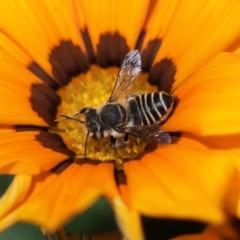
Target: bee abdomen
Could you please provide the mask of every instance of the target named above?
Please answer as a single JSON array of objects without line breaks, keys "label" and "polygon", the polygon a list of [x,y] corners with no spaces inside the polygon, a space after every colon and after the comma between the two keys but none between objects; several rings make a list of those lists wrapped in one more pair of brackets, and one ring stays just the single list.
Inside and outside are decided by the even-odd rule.
[{"label": "bee abdomen", "polygon": [[134,115],[133,123],[136,125],[150,125],[156,123],[158,124],[165,120],[169,116],[172,111],[174,100],[173,96],[170,95],[164,92],[156,92],[154,93],[149,93],[140,95],[136,95],[131,99],[129,103],[132,115],[133,117]]}]

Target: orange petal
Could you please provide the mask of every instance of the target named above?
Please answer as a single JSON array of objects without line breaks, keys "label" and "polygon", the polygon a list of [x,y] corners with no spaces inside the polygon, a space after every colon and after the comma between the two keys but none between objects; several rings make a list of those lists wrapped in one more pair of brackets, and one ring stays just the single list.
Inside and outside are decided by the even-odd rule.
[{"label": "orange petal", "polygon": [[240,51],[240,36],[239,34],[238,38],[236,38],[234,42],[230,44],[230,46],[224,51],[228,52],[231,52],[238,53],[239,55]]},{"label": "orange petal", "polygon": [[[149,5],[147,13],[143,27],[143,29],[146,29],[146,25],[148,24],[149,20],[152,16],[154,13],[156,8],[158,8],[158,4],[163,1],[157,0],[151,0],[150,2],[149,0]],[[172,2],[173,4],[173,1]]]},{"label": "orange petal", "polygon": [[237,49],[236,49],[235,53],[240,54],[240,48],[239,48]]},{"label": "orange petal", "polygon": [[[225,201],[225,207],[232,216],[237,216],[235,217],[240,218],[240,174],[239,170],[236,170],[232,178],[227,190]],[[239,155],[238,153],[238,157],[239,159]]]},{"label": "orange petal", "polygon": [[1,58],[0,59],[2,62],[4,59],[5,58],[12,59],[12,61],[16,61],[19,65],[19,63],[24,66],[28,66],[32,61],[32,59],[17,45],[2,32],[0,32],[0,50],[1,48],[0,54]]},{"label": "orange petal", "polygon": [[228,49],[228,51],[233,52],[239,54],[240,52],[240,37],[235,41],[234,46],[231,47],[233,48]]},{"label": "orange petal", "polygon": [[[121,1],[110,1],[112,0],[91,1],[87,0],[79,2],[84,13],[84,18],[87,24],[87,28],[93,45],[94,51],[97,55],[97,60],[101,66],[108,66],[109,64],[120,64],[127,52],[135,47],[136,43],[144,21],[148,8],[149,0],[139,1],[136,0],[130,1],[125,0]],[[81,21],[81,16],[79,16],[79,21]]]},{"label": "orange petal", "polygon": [[[78,62],[75,58],[79,51],[82,53],[81,56],[82,65],[88,65],[88,61],[85,55],[86,51],[81,35],[79,33],[79,27],[75,19],[76,18],[75,13],[73,10],[74,7],[71,1],[65,1],[61,2],[57,1],[45,1],[33,2],[25,0],[17,0],[13,2],[0,2],[0,28],[3,33],[20,47],[26,55],[30,58],[50,77],[54,78],[60,84],[62,84],[61,79],[58,79],[53,70],[53,63],[57,64],[58,68],[57,71],[61,71],[61,67],[65,68],[69,67],[73,68],[73,62]],[[65,46],[65,59],[58,59],[54,58],[54,63],[51,60],[51,56],[52,50],[63,42],[67,43]],[[71,52],[73,49],[77,50],[75,52]],[[1,46],[4,48],[8,46]],[[67,69],[68,71],[74,69]],[[75,46],[72,49],[71,46]]]},{"label": "orange petal", "polygon": [[239,143],[240,141],[240,134],[237,134],[233,135],[214,136],[206,137],[202,137],[190,135],[190,137],[199,142],[203,144],[213,151],[215,150],[226,151],[229,156],[229,158],[234,165],[235,170],[227,190],[224,209],[225,208],[226,208],[228,212],[235,216],[240,217],[240,157],[239,159],[240,153]]},{"label": "orange petal", "polygon": [[5,174],[25,174],[30,175],[37,174],[43,171],[51,169],[61,162],[69,158],[74,156],[74,153],[66,148],[60,137],[58,135],[52,134],[45,132],[39,132],[31,131],[29,132],[16,132],[1,134],[0,137],[0,173]]},{"label": "orange petal", "polygon": [[31,56],[7,36],[4,33],[0,32],[0,58],[1,64],[5,65],[4,61],[5,62],[10,62],[13,72],[15,68],[22,68],[24,72],[29,70],[42,80],[44,82],[55,89],[58,85],[55,80],[51,77],[53,75],[50,73],[48,73],[38,65]]},{"label": "orange petal", "polygon": [[33,177],[31,188],[24,200],[3,218],[0,220],[0,229],[2,229],[8,224],[12,224],[17,221],[25,221],[41,225],[51,231],[55,230],[57,228],[72,216],[79,212],[83,211],[96,201],[99,196],[104,195],[113,198],[117,193],[117,189],[115,188],[113,176],[113,164],[107,163],[101,163],[97,165],[87,163],[80,165],[74,163],[62,172],[58,174],[47,172],[41,174]]},{"label": "orange petal", "polygon": [[7,57],[2,57],[0,60],[0,77],[1,81],[0,90],[1,97],[0,102],[0,124],[21,124],[30,125],[45,126],[54,125],[55,116],[56,108],[60,101],[59,97],[56,94],[53,90],[41,81],[25,67],[18,63],[14,60]]},{"label": "orange petal", "polygon": [[[175,75],[171,79],[167,79],[170,85],[169,89],[175,89],[198,69],[213,57],[213,56],[222,51],[239,36],[240,20],[239,16],[240,8],[240,4],[239,0],[229,1],[222,0],[218,1],[194,1],[182,0],[177,3],[176,9],[172,16],[171,21],[167,20],[164,26],[158,31],[155,30],[155,37],[151,30],[150,32],[151,36],[146,36],[147,41],[153,40],[162,36],[162,42],[161,47],[156,56],[153,69],[156,73],[150,75],[150,81],[154,82],[161,81],[162,76],[158,71],[164,65],[161,65],[163,60],[167,58],[172,60],[177,71]],[[165,0],[159,6],[159,13],[164,13],[161,7],[169,7]],[[152,20],[149,24],[153,23],[154,29],[157,29],[158,24],[157,20],[152,19]],[[165,78],[169,75],[170,70],[164,69]],[[160,89],[165,83],[163,82],[159,84]],[[174,0],[173,9],[176,3]],[[171,13],[172,11],[166,11]]]},{"label": "orange petal", "polygon": [[112,205],[113,203],[113,207],[118,225],[126,238],[127,239],[132,240],[136,239],[139,240],[143,240],[144,238],[143,232],[142,228],[140,215],[133,209],[129,209],[127,205],[122,201],[121,197],[117,196],[113,199]]},{"label": "orange petal", "polygon": [[151,15],[148,15],[149,19],[146,26],[145,31],[146,33],[142,47],[145,48],[148,42],[157,38],[158,38],[162,39],[165,34],[169,24],[170,24],[171,20],[175,11],[178,11],[178,9],[176,10],[177,5],[178,7],[179,2],[178,0],[174,0],[170,2],[166,0],[161,0],[154,4]]},{"label": "orange petal", "polygon": [[233,165],[227,152],[219,151],[214,151],[196,141],[187,138],[183,135],[176,144],[161,146],[153,152],[143,156],[141,160],[125,162],[124,167],[127,177],[127,181],[129,189],[129,196],[131,207],[135,209],[144,215],[154,217],[169,217],[185,219],[191,219],[210,222],[219,222],[223,221],[224,217],[222,208],[226,190],[233,172]]},{"label": "orange petal", "polygon": [[208,136],[234,135],[240,133],[240,112],[236,110],[240,108],[239,82],[240,76],[239,66],[240,62],[240,55],[223,53],[218,55],[210,62],[196,73],[177,89],[174,93],[178,98],[179,102],[171,118],[164,124],[164,129],[170,131],[179,131],[190,132],[194,134]]},{"label": "orange petal", "polygon": [[117,222],[119,227],[125,238],[130,240],[133,239],[143,239],[143,231],[142,227],[141,218],[138,212],[134,209],[130,207],[129,200],[129,195],[128,190],[129,190],[126,184],[126,177],[125,173],[121,170],[122,171],[115,170],[115,180],[117,184],[119,193],[119,195],[110,200],[112,204],[116,219]]},{"label": "orange petal", "polygon": [[240,134],[225,135],[219,136],[211,136],[203,137],[190,134],[188,134],[190,138],[191,138],[203,144],[209,148],[209,149],[216,150],[224,150],[228,152],[231,156],[231,160],[234,162],[236,170],[238,170],[240,173],[240,158],[239,160],[240,150],[239,146],[240,138]]},{"label": "orange petal", "polygon": [[15,126],[7,125],[0,125],[0,134],[11,133],[15,132],[17,130],[13,127]]},{"label": "orange petal", "polygon": [[157,52],[161,46],[162,40],[165,35],[174,13],[178,5],[179,0],[174,0],[170,1],[166,0],[161,0],[156,3],[156,0],[153,6],[154,1],[150,1],[152,5],[149,6],[149,11],[152,9],[151,15],[147,15],[148,21],[147,19],[146,25],[143,30],[139,40],[140,44],[137,46],[141,48],[142,62],[142,67],[144,71],[149,71]]},{"label": "orange petal", "polygon": [[[5,193],[0,199],[0,219],[1,219],[9,212],[14,209],[15,206],[22,202],[22,201],[25,197],[30,187],[32,178],[31,176],[23,175],[18,175],[16,176],[15,176],[11,184]],[[2,229],[6,228],[10,226],[14,220],[14,216],[11,217],[6,219],[4,223],[2,223],[1,227]]]}]

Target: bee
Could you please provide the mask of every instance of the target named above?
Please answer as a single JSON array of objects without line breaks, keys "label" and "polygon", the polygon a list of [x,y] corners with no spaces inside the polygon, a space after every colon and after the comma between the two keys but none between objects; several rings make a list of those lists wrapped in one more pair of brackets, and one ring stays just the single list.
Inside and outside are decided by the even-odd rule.
[{"label": "bee", "polygon": [[[85,124],[86,134],[84,156],[86,158],[87,144],[88,137],[92,137],[96,140],[100,140],[106,137],[110,136],[110,147],[124,147],[128,142],[128,136],[133,135],[145,141],[163,144],[166,143],[171,143],[171,138],[169,134],[159,129],[159,125],[169,117],[173,109],[174,101],[174,97],[166,92],[155,92],[143,94],[128,94],[133,82],[141,71],[141,58],[138,50],[133,50],[128,53],[124,59],[119,71],[115,85],[108,101],[100,106],[96,107],[84,107],[71,116],[60,114],[64,118],[78,121]],[[84,117],[84,121],[74,118],[82,113]],[[123,141],[119,142],[118,138],[123,138]]]}]

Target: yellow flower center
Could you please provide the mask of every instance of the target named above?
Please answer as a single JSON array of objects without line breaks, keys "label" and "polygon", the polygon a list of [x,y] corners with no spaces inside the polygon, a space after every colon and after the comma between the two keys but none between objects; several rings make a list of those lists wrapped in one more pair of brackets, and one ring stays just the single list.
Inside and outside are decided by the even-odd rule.
[{"label": "yellow flower center", "polygon": [[[107,102],[114,87],[119,69],[115,67],[106,69],[102,69],[95,65],[92,65],[89,71],[74,78],[69,85],[59,90],[58,94],[61,96],[62,100],[61,104],[58,109],[58,123],[56,132],[62,135],[68,147],[76,152],[76,161],[79,161],[84,158],[86,135],[85,125],[79,122],[60,117],[59,114],[63,114],[68,116],[72,115],[84,107],[97,107]],[[144,151],[146,144],[147,143],[133,136],[129,136],[129,142],[124,148],[114,148],[109,145],[110,140],[109,136],[98,141],[90,137],[87,139],[86,152],[86,157],[89,159],[103,161],[109,161],[114,160],[116,164],[116,169],[121,169],[122,162],[126,159],[131,159],[136,157]],[[140,93],[140,94],[157,91],[156,87],[150,86],[147,82],[147,73],[141,73],[135,80],[131,89],[131,93]],[[84,116],[80,114],[73,118],[85,121],[84,120]],[[124,139],[118,139],[120,142]]]}]

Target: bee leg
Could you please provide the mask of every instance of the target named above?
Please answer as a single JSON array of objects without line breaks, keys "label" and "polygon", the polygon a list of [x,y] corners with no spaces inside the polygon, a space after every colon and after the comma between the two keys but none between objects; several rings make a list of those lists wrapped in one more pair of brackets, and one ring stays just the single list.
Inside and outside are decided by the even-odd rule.
[{"label": "bee leg", "polygon": [[127,133],[124,137],[124,141],[122,142],[117,144],[116,147],[121,148],[128,144],[129,140],[128,139],[128,135]]},{"label": "bee leg", "polygon": [[116,148],[116,145],[117,139],[112,136],[110,136],[110,146],[114,148],[115,146]]},{"label": "bee leg", "polygon": [[128,139],[128,135],[127,133],[124,137],[124,141],[120,143],[117,143],[117,139],[112,136],[110,138],[110,146],[114,148],[114,147],[117,148],[121,148],[125,146],[127,143],[128,145],[129,140]]}]

